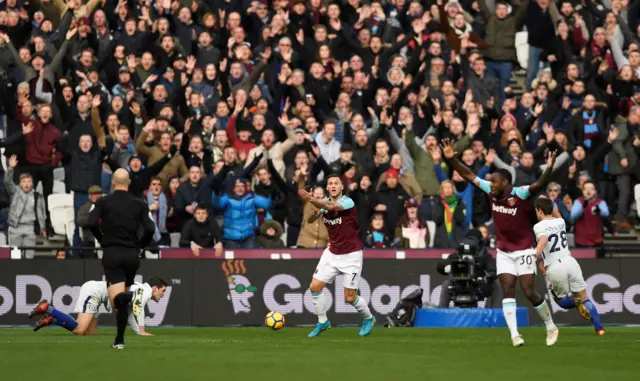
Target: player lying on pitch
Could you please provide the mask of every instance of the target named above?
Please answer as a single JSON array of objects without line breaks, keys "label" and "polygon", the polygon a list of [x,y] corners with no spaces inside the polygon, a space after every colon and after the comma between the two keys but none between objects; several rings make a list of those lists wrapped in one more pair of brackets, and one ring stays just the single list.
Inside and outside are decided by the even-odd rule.
[{"label": "player lying on pitch", "polygon": [[[103,307],[105,311],[110,312],[111,308],[107,288],[107,283],[103,281],[87,281],[81,288],[79,298],[74,312],[78,313],[77,319],[56,309],[45,300],[41,301],[28,315],[30,319],[35,316],[44,315],[35,325],[34,332],[48,325],[55,324],[68,330],[76,335],[95,335],[98,324],[99,307]],[[158,301],[163,297],[167,287],[167,283],[158,277],[152,277],[145,283],[132,285],[130,290],[134,295],[129,314],[129,326],[141,336],[152,336],[145,329],[145,321],[144,311],[147,304],[150,300]]]},{"label": "player lying on pitch", "polygon": [[598,335],[604,335],[605,331],[602,325],[596,308],[588,298],[586,290],[586,284],[579,264],[571,255],[568,245],[565,220],[554,215],[554,206],[552,201],[545,197],[540,197],[534,203],[536,214],[539,221],[534,227],[534,232],[538,241],[536,252],[540,270],[547,282],[558,305],[566,309],[576,308],[579,313],[587,320],[591,320]]}]

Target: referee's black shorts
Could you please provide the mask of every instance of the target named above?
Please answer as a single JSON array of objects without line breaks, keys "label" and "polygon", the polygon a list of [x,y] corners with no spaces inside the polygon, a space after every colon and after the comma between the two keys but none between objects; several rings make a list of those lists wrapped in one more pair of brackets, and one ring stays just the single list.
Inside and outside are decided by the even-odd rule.
[{"label": "referee's black shorts", "polygon": [[140,265],[140,259],[139,250],[133,248],[125,247],[111,246],[103,248],[103,256],[102,261],[105,277],[108,285],[124,282],[126,287],[130,287],[134,282],[135,277]]}]

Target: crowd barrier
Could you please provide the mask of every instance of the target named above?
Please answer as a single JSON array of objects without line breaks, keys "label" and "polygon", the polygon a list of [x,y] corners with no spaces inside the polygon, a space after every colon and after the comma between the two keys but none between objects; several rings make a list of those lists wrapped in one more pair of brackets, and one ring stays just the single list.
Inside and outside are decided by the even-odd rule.
[{"label": "crowd barrier", "polygon": [[[267,311],[274,310],[286,314],[288,324],[304,325],[316,322],[308,286],[318,260],[303,260],[241,259],[235,258],[207,260],[172,259],[142,261],[137,281],[142,281],[155,274],[163,278],[169,283],[165,298],[158,303],[152,302],[148,304],[147,325],[206,326],[261,325]],[[103,279],[103,274],[100,260],[61,261],[57,260],[16,260],[0,262],[0,325],[25,325],[30,323],[26,316],[41,298],[49,300],[58,308],[66,312],[72,312],[81,286],[85,281]],[[369,301],[372,311],[381,323],[401,298],[419,287],[423,289],[425,305],[438,303],[444,277],[436,272],[437,259],[409,259],[391,259],[365,260],[360,288],[361,295]],[[588,293],[599,310],[605,324],[640,324],[640,259],[581,259],[580,261],[588,287]],[[342,280],[339,276],[325,291],[329,315],[334,325],[357,324],[361,321],[353,308],[343,300]],[[575,311],[566,312],[552,302],[551,306],[557,322],[561,324],[587,324]],[[541,324],[534,310],[530,309],[531,324]],[[543,280],[539,279],[537,284],[540,292],[548,296]],[[114,324],[113,315],[100,317],[107,324]],[[517,299],[520,306],[530,306],[519,293]],[[240,258],[244,252],[236,252]]]}]

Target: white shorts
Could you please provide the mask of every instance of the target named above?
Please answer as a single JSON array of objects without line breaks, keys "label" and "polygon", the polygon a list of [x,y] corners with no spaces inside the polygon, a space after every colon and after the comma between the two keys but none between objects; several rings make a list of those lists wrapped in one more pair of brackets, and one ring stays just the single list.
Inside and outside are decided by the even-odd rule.
[{"label": "white shorts", "polygon": [[546,280],[551,290],[555,293],[558,298],[562,298],[568,296],[569,292],[573,293],[585,290],[587,286],[582,273],[580,266],[574,257],[562,257],[547,267]]},{"label": "white shorts", "polygon": [[536,254],[535,249],[528,249],[510,252],[505,252],[498,249],[496,257],[497,274],[511,274],[517,276],[531,274],[535,275],[537,271],[536,262]]},{"label": "white shorts", "polygon": [[79,297],[74,310],[75,313],[80,313],[93,314],[97,316],[99,313],[99,309],[101,305],[101,300],[98,298],[90,294],[88,287],[82,287],[80,291]]},{"label": "white shorts", "polygon": [[328,248],[324,250],[316,269],[313,278],[329,284],[334,282],[335,277],[341,274],[344,275],[343,286],[348,289],[358,289],[358,284],[362,269],[363,259],[363,254],[362,250],[342,255],[332,254]]}]

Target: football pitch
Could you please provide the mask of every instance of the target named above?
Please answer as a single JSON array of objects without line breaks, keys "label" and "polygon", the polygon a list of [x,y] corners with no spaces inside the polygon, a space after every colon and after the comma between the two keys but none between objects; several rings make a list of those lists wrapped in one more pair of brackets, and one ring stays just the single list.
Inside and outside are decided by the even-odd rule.
[{"label": "football pitch", "polygon": [[358,328],[335,328],[314,339],[306,338],[310,328],[285,328],[276,332],[261,328],[164,328],[152,330],[154,337],[139,337],[127,332],[126,349],[121,351],[110,349],[115,328],[101,328],[96,336],[76,337],[62,329],[46,328],[36,333],[28,329],[0,328],[0,367],[3,380],[62,380],[66,381],[87,380],[95,381],[110,380],[226,380],[302,380],[306,381],[373,380],[509,380],[526,378],[548,380],[638,380],[640,336],[640,328],[610,328],[605,337],[597,337],[591,328],[561,328],[558,344],[550,348],[545,346],[545,330],[540,327],[520,329],[526,343],[522,348],[512,348],[507,329],[392,329],[377,327],[368,338],[357,337]]}]

